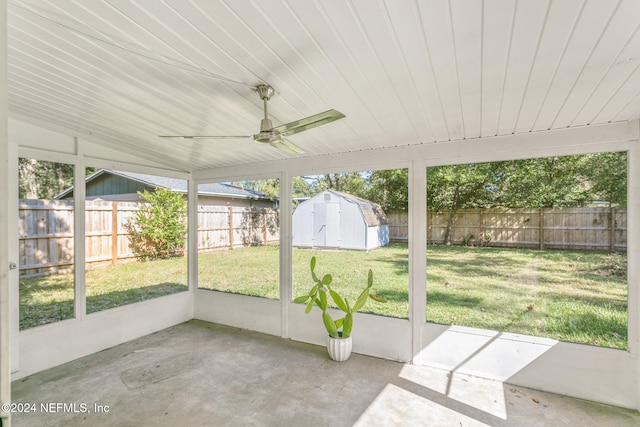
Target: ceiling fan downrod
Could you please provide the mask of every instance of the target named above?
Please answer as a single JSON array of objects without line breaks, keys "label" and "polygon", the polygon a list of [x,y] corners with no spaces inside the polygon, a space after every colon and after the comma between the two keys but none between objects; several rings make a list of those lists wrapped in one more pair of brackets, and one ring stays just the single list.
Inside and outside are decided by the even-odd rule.
[{"label": "ceiling fan downrod", "polygon": [[261,84],[257,86],[256,85],[255,90],[259,96],[263,101],[264,117],[261,121],[260,129],[260,133],[254,137],[255,140],[261,142],[270,142],[274,137],[271,130],[273,129],[272,121],[268,118],[268,102],[275,92],[275,90],[269,85]]},{"label": "ceiling fan downrod", "polygon": [[261,84],[257,86],[256,85],[255,90],[259,96],[263,101],[264,115],[264,119],[262,119],[260,128],[260,132],[266,132],[272,129],[273,127],[272,123],[268,116],[268,102],[275,92],[275,90],[269,85]]}]

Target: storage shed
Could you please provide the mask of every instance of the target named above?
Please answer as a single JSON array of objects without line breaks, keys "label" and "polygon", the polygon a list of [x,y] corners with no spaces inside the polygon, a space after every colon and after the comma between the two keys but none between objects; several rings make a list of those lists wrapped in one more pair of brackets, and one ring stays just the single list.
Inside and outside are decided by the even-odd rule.
[{"label": "storage shed", "polygon": [[370,201],[345,193],[332,190],[327,190],[299,204],[293,215],[293,247],[332,248],[370,250],[389,244],[389,232],[387,216],[379,205]]}]

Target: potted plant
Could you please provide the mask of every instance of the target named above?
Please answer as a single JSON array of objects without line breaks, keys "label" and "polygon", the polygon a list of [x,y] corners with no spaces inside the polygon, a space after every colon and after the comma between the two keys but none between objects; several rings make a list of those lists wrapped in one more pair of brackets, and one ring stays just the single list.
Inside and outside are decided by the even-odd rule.
[{"label": "potted plant", "polygon": [[[353,314],[362,308],[370,297],[379,302],[386,302],[383,298],[370,293],[373,283],[373,274],[371,268],[368,273],[367,285],[352,306],[347,299],[340,296],[335,290],[331,288],[332,278],[331,274],[325,274],[321,280],[315,272],[316,260],[315,255],[310,262],[311,273],[314,284],[308,294],[295,298],[294,303],[307,303],[305,314],[309,313],[315,305],[321,309],[323,322],[328,334],[327,349],[332,360],[339,361],[344,361],[348,359],[351,353],[352,347],[351,333],[353,324]],[[344,317],[334,320],[328,310],[328,301],[329,297],[338,308],[345,313]]]}]

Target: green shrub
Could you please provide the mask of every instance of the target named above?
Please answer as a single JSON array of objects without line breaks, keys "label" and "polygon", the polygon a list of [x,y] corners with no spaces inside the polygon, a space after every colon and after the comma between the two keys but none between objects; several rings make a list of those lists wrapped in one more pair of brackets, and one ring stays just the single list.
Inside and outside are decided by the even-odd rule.
[{"label": "green shrub", "polygon": [[475,240],[475,235],[472,233],[468,233],[462,238],[461,242],[462,246],[473,246],[473,244]]},{"label": "green shrub", "polygon": [[123,225],[129,234],[130,247],[136,256],[142,260],[164,259],[174,256],[180,255],[186,241],[187,228],[185,222],[187,210],[186,202],[180,194],[174,193],[169,189],[158,188],[153,192],[144,191],[137,193],[146,203]]}]

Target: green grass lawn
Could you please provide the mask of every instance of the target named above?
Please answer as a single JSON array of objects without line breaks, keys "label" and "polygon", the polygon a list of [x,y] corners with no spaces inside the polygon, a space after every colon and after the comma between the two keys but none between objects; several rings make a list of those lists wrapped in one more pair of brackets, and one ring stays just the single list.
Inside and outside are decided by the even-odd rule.
[{"label": "green grass lawn", "polygon": [[[538,336],[615,348],[627,349],[627,301],[626,258],[625,254],[588,251],[552,251],[430,245],[427,254],[427,320],[435,323],[459,325]],[[406,244],[393,244],[387,247],[368,252],[354,251],[324,251],[305,249],[293,249],[293,297],[305,294],[312,285],[309,270],[309,258],[316,256],[318,274],[331,273],[334,279],[332,286],[351,301],[355,300],[364,286],[369,268],[374,272],[374,292],[388,300],[384,305],[370,300],[362,311],[383,315],[404,318],[408,317],[408,250]],[[200,287],[275,299],[279,298],[278,281],[278,246],[263,246],[199,255],[199,277]]]},{"label": "green grass lawn", "polygon": [[587,251],[551,251],[432,246],[428,251],[427,319],[432,322],[470,326],[499,331],[511,332],[616,348],[627,349],[627,299],[626,256],[621,254]]},{"label": "green grass lawn", "polygon": [[[587,251],[548,251],[489,248],[430,246],[427,253],[427,320],[431,322],[460,325],[539,336],[616,348],[627,349],[627,299],[626,258],[624,254]],[[388,300],[385,304],[369,301],[362,311],[402,318],[408,317],[408,250],[406,244],[393,244],[387,247],[368,252],[354,251],[323,251],[304,249],[293,249],[294,297],[307,293],[311,285],[308,260],[313,256],[317,257],[317,274],[331,273],[334,278],[333,286],[353,302],[364,287],[369,267],[374,271],[374,292]],[[186,263],[183,258],[95,269],[87,272],[88,313],[186,289]],[[275,299],[279,298],[278,246],[270,245],[207,253],[199,256],[199,287]],[[21,328],[28,327],[72,316],[72,277],[67,275],[21,280]]]},{"label": "green grass lawn", "polygon": [[267,245],[203,253],[198,256],[198,282],[200,288],[211,289],[227,292],[231,292],[274,299],[279,299],[279,245]]},{"label": "green grass lawn", "polygon": [[[149,299],[159,296],[187,290],[187,264],[185,258],[173,258],[168,260],[144,262],[132,262],[124,264],[91,269],[86,272],[87,313],[91,313]],[[74,282],[73,273],[24,279],[20,279],[20,330],[74,317]]]}]

